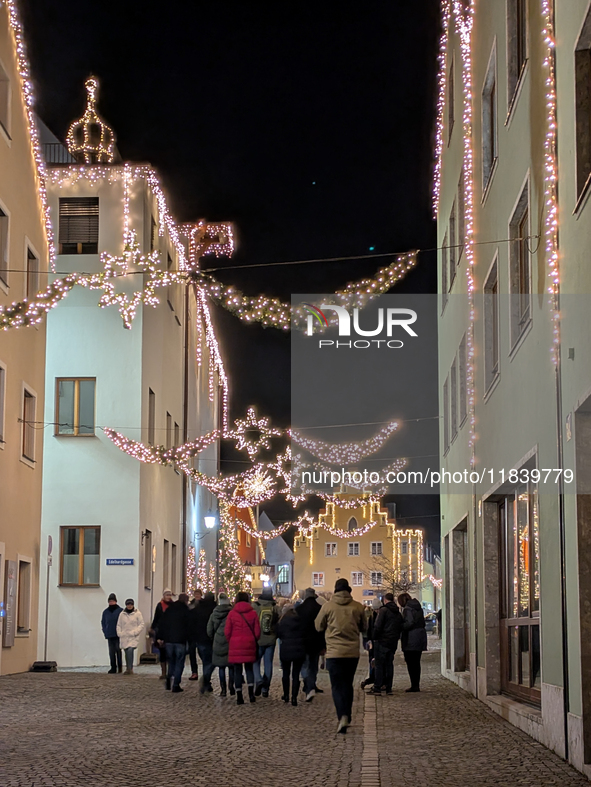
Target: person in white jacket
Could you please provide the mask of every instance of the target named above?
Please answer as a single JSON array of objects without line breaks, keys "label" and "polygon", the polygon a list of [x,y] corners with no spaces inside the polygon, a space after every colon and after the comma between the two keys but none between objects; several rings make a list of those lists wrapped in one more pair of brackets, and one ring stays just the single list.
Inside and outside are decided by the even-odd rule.
[{"label": "person in white jacket", "polygon": [[140,638],[144,630],[144,621],[141,612],[135,608],[133,599],[130,598],[126,600],[124,609],[119,616],[117,623],[117,634],[120,640],[120,645],[125,654],[126,666],[125,675],[129,675],[133,674],[134,655],[134,650],[138,647]]}]

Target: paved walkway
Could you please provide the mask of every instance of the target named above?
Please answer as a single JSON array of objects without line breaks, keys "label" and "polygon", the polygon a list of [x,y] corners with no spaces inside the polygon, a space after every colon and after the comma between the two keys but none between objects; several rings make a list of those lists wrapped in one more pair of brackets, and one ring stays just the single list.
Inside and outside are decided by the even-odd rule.
[{"label": "paved walkway", "polygon": [[0,786],[9,787],[228,787],[398,787],[498,785],[535,787],[590,785],[583,776],[438,674],[438,653],[426,657],[422,693],[406,695],[407,678],[398,659],[394,696],[374,698],[357,690],[353,724],[346,736],[335,735],[336,721],[325,672],[319,680],[326,693],[293,708],[280,702],[280,683],[276,676],[270,697],[238,708],[233,699],[199,695],[196,684],[186,682],[183,695],[166,693],[154,667],[139,668],[137,676],[107,675],[102,672],[62,672],[55,674],[25,674],[0,678]]}]

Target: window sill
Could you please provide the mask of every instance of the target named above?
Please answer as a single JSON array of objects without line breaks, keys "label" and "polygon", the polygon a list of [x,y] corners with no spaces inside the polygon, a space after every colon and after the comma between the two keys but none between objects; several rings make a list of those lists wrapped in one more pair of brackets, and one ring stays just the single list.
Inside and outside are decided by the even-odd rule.
[{"label": "window sill", "polygon": [[497,372],[487,388],[484,394],[483,398],[483,402],[486,404],[489,400],[500,381],[500,376],[501,378],[500,372]]},{"label": "window sill", "polygon": [[531,331],[533,326],[533,319],[530,317],[528,321],[520,332],[519,336],[512,347],[508,356],[511,363],[515,357]]},{"label": "window sill", "polygon": [[27,630],[29,631],[18,631],[18,630],[14,633],[15,638],[29,638],[32,631],[32,629]]},{"label": "window sill", "polygon": [[31,469],[35,470],[36,466],[36,462],[25,457],[21,455],[20,458],[20,462],[22,463]]},{"label": "window sill", "polygon": [[489,194],[491,190],[493,180],[495,175],[498,168],[498,156],[494,159],[488,179],[484,187],[481,200],[481,206],[484,206],[487,200]]},{"label": "window sill", "polygon": [[100,584],[84,584],[84,585],[68,583],[59,583],[57,587],[64,588],[84,589],[87,588],[97,588],[101,587]]},{"label": "window sill", "polygon": [[69,434],[55,433],[53,437],[60,438],[80,438],[84,439],[97,437],[96,433],[90,434]]},{"label": "window sill", "polygon": [[543,725],[543,722],[541,709],[533,705],[526,704],[523,700],[519,700],[508,695],[503,694],[501,695],[487,695],[485,699],[487,705],[506,720],[511,722],[516,726],[520,726],[516,721],[515,717],[524,719],[535,724]]}]

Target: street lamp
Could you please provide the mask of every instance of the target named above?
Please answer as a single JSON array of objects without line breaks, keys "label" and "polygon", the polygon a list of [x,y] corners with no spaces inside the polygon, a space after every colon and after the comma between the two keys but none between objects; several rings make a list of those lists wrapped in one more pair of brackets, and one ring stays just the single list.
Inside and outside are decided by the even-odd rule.
[{"label": "street lamp", "polygon": [[204,516],[204,522],[207,529],[214,529],[217,523],[217,518],[215,514],[211,512],[207,512],[209,513]]}]

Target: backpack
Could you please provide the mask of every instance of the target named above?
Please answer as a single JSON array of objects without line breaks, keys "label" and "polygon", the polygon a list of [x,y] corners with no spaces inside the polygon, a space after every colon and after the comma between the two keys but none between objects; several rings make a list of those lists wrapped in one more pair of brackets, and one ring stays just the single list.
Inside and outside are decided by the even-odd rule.
[{"label": "backpack", "polygon": [[273,623],[274,611],[272,606],[265,606],[260,609],[259,618],[260,626],[262,635],[271,635],[273,632]]}]

